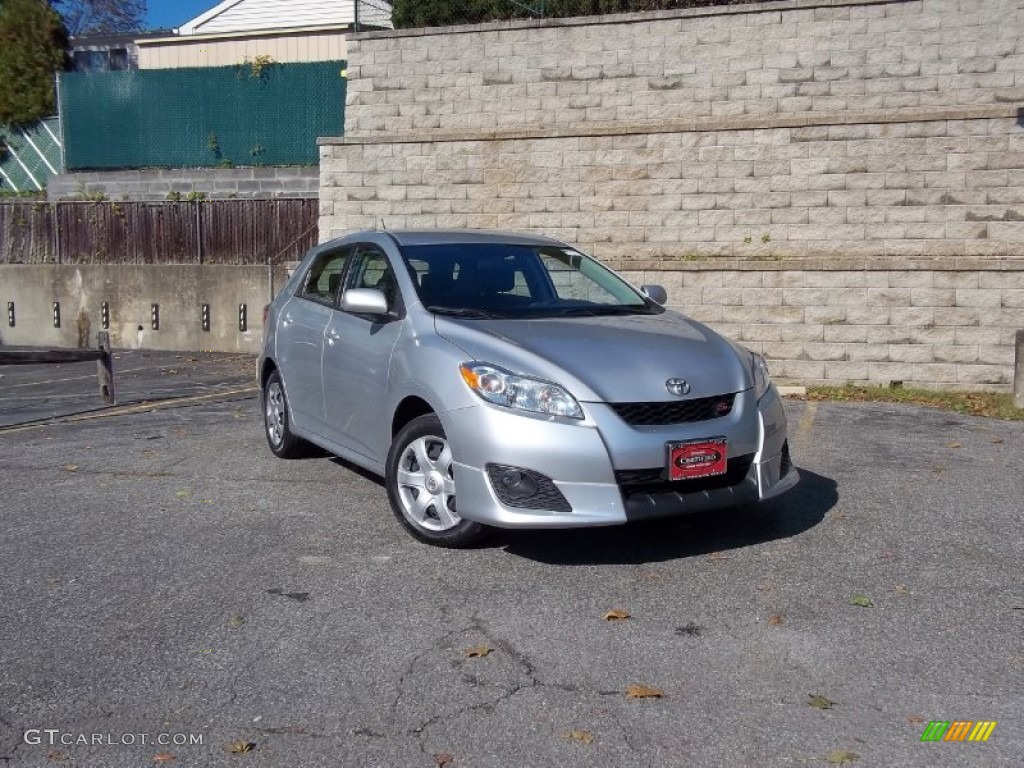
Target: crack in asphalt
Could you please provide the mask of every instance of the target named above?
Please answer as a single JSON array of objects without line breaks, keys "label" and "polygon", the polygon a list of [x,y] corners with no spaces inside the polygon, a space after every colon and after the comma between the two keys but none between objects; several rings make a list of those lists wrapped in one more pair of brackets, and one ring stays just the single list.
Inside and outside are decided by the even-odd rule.
[{"label": "crack in asphalt", "polygon": [[[411,660],[399,680],[398,690],[389,710],[389,721],[394,725],[397,708],[406,680],[412,673],[417,663],[427,654],[455,635],[474,631],[482,636],[517,665],[526,682],[517,682],[509,687],[482,685],[476,686],[501,688],[502,692],[490,700],[466,706],[445,714],[437,714],[399,734],[416,739],[421,753],[430,757],[426,741],[427,731],[440,723],[472,712],[483,711],[492,714],[501,705],[524,691],[549,688],[568,693],[590,693],[600,696],[621,696],[622,692],[618,690],[596,690],[570,684],[544,681],[540,678],[535,663],[525,654],[516,649],[512,644],[495,633],[482,618],[474,614],[467,626],[448,632]],[[619,721],[617,714],[609,710],[614,724],[621,733],[623,741],[631,752],[638,748],[630,739],[629,729]],[[386,735],[360,729],[368,732],[363,734],[383,739]]]}]

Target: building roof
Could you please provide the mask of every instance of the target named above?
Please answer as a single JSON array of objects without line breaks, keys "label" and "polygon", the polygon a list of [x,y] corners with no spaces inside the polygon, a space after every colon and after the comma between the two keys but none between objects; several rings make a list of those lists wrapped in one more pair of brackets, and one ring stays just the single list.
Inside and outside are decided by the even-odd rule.
[{"label": "building roof", "polygon": [[177,31],[181,35],[239,32],[310,27],[349,26],[355,22],[355,0],[223,0],[210,9],[182,25]]}]

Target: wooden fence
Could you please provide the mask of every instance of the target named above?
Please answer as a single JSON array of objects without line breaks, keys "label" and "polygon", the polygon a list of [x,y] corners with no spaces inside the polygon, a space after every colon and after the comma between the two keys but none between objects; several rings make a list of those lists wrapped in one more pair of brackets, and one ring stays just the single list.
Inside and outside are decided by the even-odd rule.
[{"label": "wooden fence", "polygon": [[0,263],[50,264],[166,264],[277,265],[296,260],[318,240],[318,201],[314,199],[281,199],[277,200],[243,200],[136,202],[24,201],[0,203]]}]

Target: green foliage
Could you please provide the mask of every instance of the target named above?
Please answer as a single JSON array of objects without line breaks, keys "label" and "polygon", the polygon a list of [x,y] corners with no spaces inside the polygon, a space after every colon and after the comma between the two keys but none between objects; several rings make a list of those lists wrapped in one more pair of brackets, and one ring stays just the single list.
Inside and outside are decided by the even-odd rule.
[{"label": "green foliage", "polygon": [[393,21],[395,28],[443,26],[522,18],[554,18],[601,15],[616,13],[637,12],[748,3],[756,0],[393,0]]},{"label": "green foliage", "polygon": [[0,5],[0,122],[19,124],[30,122],[54,113],[54,73],[64,68],[66,61],[67,34],[59,16],[45,0],[1,0]]}]

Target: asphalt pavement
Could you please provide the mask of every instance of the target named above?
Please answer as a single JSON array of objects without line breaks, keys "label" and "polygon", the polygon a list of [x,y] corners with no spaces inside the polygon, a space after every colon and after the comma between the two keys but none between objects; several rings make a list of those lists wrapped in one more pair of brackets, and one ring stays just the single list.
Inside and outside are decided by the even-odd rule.
[{"label": "asphalt pavement", "polygon": [[[121,352],[114,371],[120,404],[103,409],[96,393],[95,364],[0,369],[0,766],[449,766],[455,768],[582,766],[1019,766],[1024,752],[1024,425],[899,405],[787,402],[794,457],[803,482],[754,520],[667,521],[621,528],[544,532],[498,532],[476,549],[448,552],[416,543],[393,520],[380,481],[328,455],[281,462],[266,449],[257,406],[251,357]],[[930,721],[997,722],[987,742],[921,742]],[[661,696],[629,698],[637,684]]]}]

